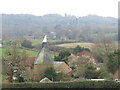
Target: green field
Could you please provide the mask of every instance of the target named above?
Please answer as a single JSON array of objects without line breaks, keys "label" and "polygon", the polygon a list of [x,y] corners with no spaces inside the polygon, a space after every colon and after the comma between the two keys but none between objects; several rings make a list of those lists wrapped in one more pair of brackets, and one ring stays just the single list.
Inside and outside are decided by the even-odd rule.
[{"label": "green field", "polygon": [[33,46],[41,44],[43,42],[40,40],[31,40]]},{"label": "green field", "polygon": [[38,52],[33,51],[29,50],[25,50],[28,56],[37,56]]},{"label": "green field", "polygon": [[[31,50],[30,50],[25,50],[28,56],[35,56],[39,53]],[[4,55],[5,49],[5,48],[0,48],[0,55],[1,57],[3,53]],[[24,49],[19,49],[22,51]]]},{"label": "green field", "polygon": [[[25,50],[28,56],[37,56],[38,52],[30,50]],[[2,56],[2,55],[5,51],[5,49],[4,48],[0,48],[0,56]],[[54,58],[54,54],[51,54],[51,58]],[[20,49],[21,51],[25,49]],[[2,50],[3,50],[3,51],[2,52]]]},{"label": "green field", "polygon": [[[105,33],[104,35],[107,37],[114,37],[119,34],[116,33]],[[93,38],[94,37],[100,36],[97,34],[92,34]]]}]

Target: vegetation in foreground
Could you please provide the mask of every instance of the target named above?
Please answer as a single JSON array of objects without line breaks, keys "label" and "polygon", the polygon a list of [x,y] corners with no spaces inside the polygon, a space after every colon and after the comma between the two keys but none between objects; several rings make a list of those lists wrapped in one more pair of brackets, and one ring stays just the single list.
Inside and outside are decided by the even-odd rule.
[{"label": "vegetation in foreground", "polygon": [[118,83],[114,81],[94,81],[87,80],[83,81],[74,81],[70,82],[72,81],[66,82],[59,82],[45,83],[33,82],[35,83],[31,82],[17,83],[6,84],[2,84],[3,89],[6,88],[120,88],[120,83]]}]

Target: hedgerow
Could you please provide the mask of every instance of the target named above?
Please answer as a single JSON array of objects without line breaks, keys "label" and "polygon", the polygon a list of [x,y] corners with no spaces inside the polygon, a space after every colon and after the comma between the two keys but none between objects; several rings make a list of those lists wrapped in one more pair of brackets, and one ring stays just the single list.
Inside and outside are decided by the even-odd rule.
[{"label": "hedgerow", "polygon": [[59,82],[47,83],[33,82],[29,82],[17,83],[3,84],[2,85],[3,88],[120,88],[120,83],[110,80],[111,81],[95,81],[88,80],[84,81],[80,81],[66,82]]}]

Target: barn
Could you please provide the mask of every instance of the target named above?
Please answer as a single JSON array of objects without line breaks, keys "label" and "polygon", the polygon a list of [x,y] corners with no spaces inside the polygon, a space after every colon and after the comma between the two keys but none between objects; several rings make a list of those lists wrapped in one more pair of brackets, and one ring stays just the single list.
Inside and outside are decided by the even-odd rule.
[{"label": "barn", "polygon": [[20,62],[19,61],[18,68],[19,69],[24,70],[24,72],[22,72],[26,74],[23,74],[23,76],[28,79],[31,80],[40,81],[43,77],[44,79],[43,74],[46,68],[53,67],[54,67],[54,68],[56,72],[56,73],[60,73],[61,72],[66,75],[70,75],[72,71],[72,69],[64,62],[56,62],[52,60],[50,56],[48,47],[47,36],[45,36],[43,40],[42,45],[39,51],[37,56],[36,57],[32,56],[28,57],[27,59]]}]

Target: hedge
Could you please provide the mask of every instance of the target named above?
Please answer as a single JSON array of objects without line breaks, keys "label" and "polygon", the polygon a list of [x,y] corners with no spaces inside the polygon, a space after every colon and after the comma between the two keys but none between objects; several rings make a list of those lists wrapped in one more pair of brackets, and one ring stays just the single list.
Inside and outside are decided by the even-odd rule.
[{"label": "hedge", "polygon": [[29,82],[17,83],[3,84],[2,85],[3,88],[120,88],[120,83],[118,83],[114,81],[92,81],[88,80],[90,81],[81,81],[67,82],[60,82],[46,83],[33,82]]},{"label": "hedge", "polygon": [[49,44],[51,45],[55,45],[68,43],[76,43],[78,41],[58,41],[54,42],[50,42]]}]

